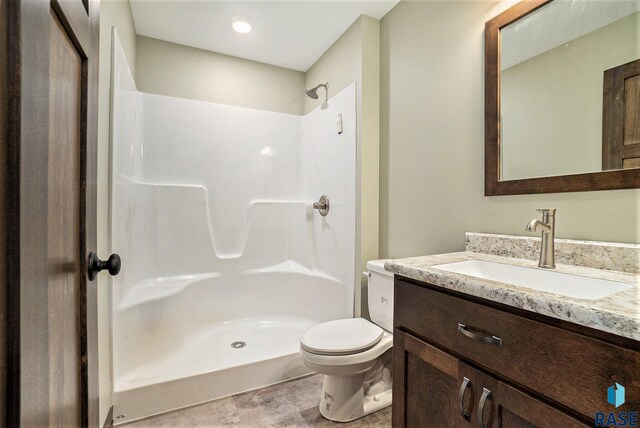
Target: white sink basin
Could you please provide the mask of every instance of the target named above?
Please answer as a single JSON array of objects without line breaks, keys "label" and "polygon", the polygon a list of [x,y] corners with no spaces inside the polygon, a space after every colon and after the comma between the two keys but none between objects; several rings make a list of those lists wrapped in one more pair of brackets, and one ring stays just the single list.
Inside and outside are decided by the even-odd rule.
[{"label": "white sink basin", "polygon": [[543,270],[478,260],[465,261],[431,266],[433,268],[495,281],[575,298],[596,300],[633,287],[632,285],[620,282],[563,273],[550,270]]}]

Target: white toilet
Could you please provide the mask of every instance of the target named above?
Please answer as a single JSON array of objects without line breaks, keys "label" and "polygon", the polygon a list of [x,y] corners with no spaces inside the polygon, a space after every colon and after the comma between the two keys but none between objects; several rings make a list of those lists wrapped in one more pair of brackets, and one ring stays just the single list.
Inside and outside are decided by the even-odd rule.
[{"label": "white toilet", "polygon": [[368,305],[372,323],[360,317],[326,322],[311,328],[302,334],[300,352],[304,362],[310,369],[324,375],[323,386],[319,410],[324,417],[332,421],[345,422],[351,421],[389,406],[392,401],[392,384],[393,306],[393,274],[384,269],[385,259],[367,262],[368,276]]}]

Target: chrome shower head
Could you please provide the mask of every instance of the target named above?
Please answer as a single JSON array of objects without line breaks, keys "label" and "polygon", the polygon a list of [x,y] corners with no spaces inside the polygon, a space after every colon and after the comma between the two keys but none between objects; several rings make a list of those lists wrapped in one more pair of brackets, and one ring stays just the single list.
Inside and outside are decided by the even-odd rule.
[{"label": "chrome shower head", "polygon": [[326,92],[326,96],[325,103],[327,102],[328,98],[328,81],[327,83],[318,85],[313,88],[309,89],[305,91],[307,95],[308,96],[313,99],[318,99],[319,97],[317,93],[317,90],[323,86]]},{"label": "chrome shower head", "polygon": [[313,99],[318,99],[317,88],[313,88],[305,91],[307,95],[308,96]]}]

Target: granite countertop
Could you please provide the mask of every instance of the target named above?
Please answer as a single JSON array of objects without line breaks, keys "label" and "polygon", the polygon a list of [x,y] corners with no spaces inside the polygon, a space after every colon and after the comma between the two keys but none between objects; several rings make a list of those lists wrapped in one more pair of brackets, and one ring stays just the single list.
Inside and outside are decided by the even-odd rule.
[{"label": "granite countertop", "polygon": [[[640,341],[640,273],[626,272],[563,264],[557,264],[555,271],[565,273],[622,282],[632,284],[631,288],[600,299],[581,299],[515,286],[509,284],[441,270],[432,266],[436,265],[471,260],[482,260],[538,269],[536,260],[467,251],[463,252],[390,260],[386,262],[385,269],[399,275],[451,290],[588,327]],[[470,235],[485,238],[489,235],[475,234],[468,234],[467,243]]]}]

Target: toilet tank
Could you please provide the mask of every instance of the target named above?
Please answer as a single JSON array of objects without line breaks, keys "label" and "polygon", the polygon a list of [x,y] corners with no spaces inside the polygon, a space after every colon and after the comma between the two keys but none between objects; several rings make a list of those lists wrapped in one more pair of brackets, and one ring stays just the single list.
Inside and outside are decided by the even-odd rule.
[{"label": "toilet tank", "polygon": [[389,272],[384,269],[384,264],[387,260],[375,260],[367,262],[368,278],[368,307],[371,321],[389,332],[393,332],[393,308],[394,282],[393,273]]}]

